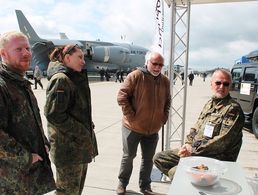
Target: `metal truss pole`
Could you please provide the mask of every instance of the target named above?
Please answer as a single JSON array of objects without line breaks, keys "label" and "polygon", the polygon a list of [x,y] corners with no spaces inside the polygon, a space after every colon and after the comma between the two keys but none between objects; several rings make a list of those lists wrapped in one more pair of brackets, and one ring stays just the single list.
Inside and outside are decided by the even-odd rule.
[{"label": "metal truss pole", "polygon": [[[171,4],[171,34],[170,57],[169,75],[171,86],[171,94],[172,98],[171,107],[168,120],[166,127],[166,139],[165,148],[166,150],[183,145],[184,141],[185,133],[185,120],[186,108],[187,86],[188,64],[189,43],[189,39],[190,13],[190,0],[187,1],[187,4],[183,4],[177,5],[175,0]],[[179,85],[175,85],[173,81],[177,77],[181,80],[181,73],[184,72],[184,79]],[[175,70],[176,65],[183,66],[183,70],[180,74]]]}]

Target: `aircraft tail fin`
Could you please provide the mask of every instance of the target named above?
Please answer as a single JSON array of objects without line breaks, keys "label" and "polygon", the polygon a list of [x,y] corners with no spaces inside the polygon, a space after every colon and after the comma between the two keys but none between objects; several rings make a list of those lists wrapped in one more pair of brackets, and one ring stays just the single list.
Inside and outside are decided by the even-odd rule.
[{"label": "aircraft tail fin", "polygon": [[60,35],[60,39],[69,39],[65,33],[60,32],[59,35]]},{"label": "aircraft tail fin", "polygon": [[37,34],[29,22],[24,15],[21,10],[15,10],[19,26],[21,32],[22,32],[28,37],[30,41],[37,41],[42,40]]}]

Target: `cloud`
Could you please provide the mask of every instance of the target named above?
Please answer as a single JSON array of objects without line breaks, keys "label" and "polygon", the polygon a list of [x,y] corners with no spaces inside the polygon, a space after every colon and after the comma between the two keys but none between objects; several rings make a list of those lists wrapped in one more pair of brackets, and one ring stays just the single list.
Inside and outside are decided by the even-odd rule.
[{"label": "cloud", "polygon": [[[37,1],[31,0],[20,0],[14,1],[0,0],[1,7],[0,18],[0,33],[11,30],[18,30],[18,25],[14,10],[18,9],[22,10],[40,36],[44,38],[59,38],[58,32],[64,32],[71,39],[94,40],[99,39],[103,41],[116,42],[126,42],[145,47],[150,49],[154,39],[155,29],[155,14],[154,10],[155,0],[131,0],[126,2],[119,0],[102,0],[98,1],[94,0],[89,0],[85,1],[79,0],[72,1],[64,0],[60,1],[50,0],[45,1],[41,0]],[[189,67],[200,69],[212,68],[215,66],[225,66],[229,68],[233,65],[234,61],[253,50],[258,48],[258,22],[257,18],[258,2],[253,0],[253,2],[212,4],[204,5],[192,5],[191,9],[190,28]],[[169,56],[170,38],[170,9],[165,5],[165,30],[164,34],[165,48],[165,57],[167,60]],[[121,40],[121,35],[126,38]]]},{"label": "cloud", "polygon": [[229,3],[205,5],[193,5],[191,15],[190,48],[190,62],[198,68],[221,66],[226,66],[227,68],[231,68],[235,60],[248,53],[258,47],[258,36],[257,32],[258,26],[258,22],[253,18],[257,17],[257,11],[258,6],[257,2],[247,2],[243,3]]},{"label": "cloud", "polygon": [[147,0],[140,0],[142,1],[135,0],[131,0],[130,3],[126,3],[123,1],[118,0],[114,0],[111,5],[110,3],[105,7],[102,20],[101,19],[100,24],[102,31],[106,31],[108,39],[112,38],[116,41],[120,41],[121,34],[126,36],[126,41],[130,43],[133,42],[136,44],[142,44],[148,47],[151,45],[150,41],[153,36],[155,23],[154,20],[154,8],[153,3]]}]

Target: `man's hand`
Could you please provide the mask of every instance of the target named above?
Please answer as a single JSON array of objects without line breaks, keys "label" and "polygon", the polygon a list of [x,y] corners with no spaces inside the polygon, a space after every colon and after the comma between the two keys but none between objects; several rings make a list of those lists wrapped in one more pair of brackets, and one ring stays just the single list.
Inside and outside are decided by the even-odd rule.
[{"label": "man's hand", "polygon": [[191,156],[192,150],[192,146],[189,144],[184,144],[179,150],[178,155],[181,157],[186,157]]},{"label": "man's hand", "polygon": [[32,164],[36,163],[38,161],[42,161],[43,160],[42,157],[37,154],[33,153],[32,154]]},{"label": "man's hand", "polygon": [[49,154],[49,148],[46,144],[45,146],[45,149],[47,154]]}]

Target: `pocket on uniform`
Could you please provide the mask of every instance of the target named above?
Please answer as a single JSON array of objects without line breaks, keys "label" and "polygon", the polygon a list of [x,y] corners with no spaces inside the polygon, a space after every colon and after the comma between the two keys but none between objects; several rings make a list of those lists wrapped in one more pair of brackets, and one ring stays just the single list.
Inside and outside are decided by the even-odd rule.
[{"label": "pocket on uniform", "polygon": [[213,112],[209,118],[208,124],[212,125],[213,127],[214,125],[213,133],[213,137],[219,134],[221,132],[219,132],[221,128],[223,117],[221,114],[214,113]]},{"label": "pocket on uniform", "polygon": [[209,122],[213,124],[214,125],[221,124],[222,120],[222,116],[223,117],[221,114],[213,113],[212,113],[209,119]]}]

